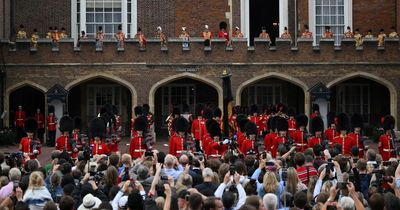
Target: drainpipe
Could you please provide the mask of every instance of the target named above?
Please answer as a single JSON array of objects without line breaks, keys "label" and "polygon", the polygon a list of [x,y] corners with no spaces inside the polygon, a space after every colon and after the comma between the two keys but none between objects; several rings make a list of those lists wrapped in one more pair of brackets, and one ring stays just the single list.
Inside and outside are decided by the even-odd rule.
[{"label": "drainpipe", "polygon": [[297,43],[298,29],[298,13],[297,0],[295,0],[294,3],[294,7],[295,13],[294,11],[295,15],[294,13],[295,18],[294,20],[295,24],[294,22],[295,27],[294,36],[294,41],[295,47],[297,47]]}]

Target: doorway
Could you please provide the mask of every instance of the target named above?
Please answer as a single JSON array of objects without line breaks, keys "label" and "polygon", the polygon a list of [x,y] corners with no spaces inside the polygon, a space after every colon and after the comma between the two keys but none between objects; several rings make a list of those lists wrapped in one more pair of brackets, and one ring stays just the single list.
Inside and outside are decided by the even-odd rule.
[{"label": "doorway", "polygon": [[279,35],[279,0],[250,0],[250,45],[254,46],[254,38],[258,37],[261,32],[261,27],[265,27],[269,35],[271,40],[271,44],[275,45],[275,40]]}]

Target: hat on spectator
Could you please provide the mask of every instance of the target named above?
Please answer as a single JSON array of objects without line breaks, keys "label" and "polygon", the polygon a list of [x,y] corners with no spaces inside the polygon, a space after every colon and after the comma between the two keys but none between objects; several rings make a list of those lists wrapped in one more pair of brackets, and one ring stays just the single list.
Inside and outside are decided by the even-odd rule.
[{"label": "hat on spectator", "polygon": [[77,210],[90,210],[96,208],[100,207],[99,206],[102,202],[99,198],[95,197],[91,194],[87,194],[83,199],[82,203],[78,208]]}]

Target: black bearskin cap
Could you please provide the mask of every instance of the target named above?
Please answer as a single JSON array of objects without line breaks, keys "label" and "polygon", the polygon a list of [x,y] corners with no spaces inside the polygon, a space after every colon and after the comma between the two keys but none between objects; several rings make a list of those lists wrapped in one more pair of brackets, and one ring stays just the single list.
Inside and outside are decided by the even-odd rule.
[{"label": "black bearskin cap", "polygon": [[51,104],[48,108],[48,113],[54,113],[55,111],[55,107],[52,105]]},{"label": "black bearskin cap", "polygon": [[246,119],[242,119],[238,124],[241,132],[246,132],[246,125],[249,121],[249,119],[245,118]]},{"label": "black bearskin cap", "polygon": [[37,124],[35,120],[31,118],[27,118],[29,119],[26,119],[24,125],[25,125],[24,129],[25,127],[25,132],[30,133],[35,133],[37,126]]},{"label": "black bearskin cap", "polygon": [[246,125],[245,127],[246,133],[247,136],[252,135],[257,135],[257,125],[253,122],[249,121]]},{"label": "black bearskin cap", "polygon": [[351,125],[353,129],[357,127],[361,128],[362,130],[363,126],[363,118],[360,114],[356,113],[352,115],[351,120]]},{"label": "black bearskin cap", "polygon": [[135,131],[146,131],[146,129],[148,124],[147,117],[145,116],[140,116],[136,118],[134,122],[134,127]]},{"label": "black bearskin cap", "polygon": [[313,112],[318,111],[319,113],[319,105],[317,104],[313,104],[312,106],[312,110]]},{"label": "black bearskin cap", "polygon": [[214,117],[218,117],[221,118],[222,117],[222,113],[221,109],[217,107],[214,111],[213,113]]},{"label": "black bearskin cap", "polygon": [[276,105],[276,112],[280,112],[285,113],[287,112],[287,108],[286,107],[283,103],[280,103]]},{"label": "black bearskin cap", "polygon": [[141,115],[145,114],[143,113],[145,112],[143,107],[141,106],[137,106],[134,108],[134,112],[135,116]]},{"label": "black bearskin cap", "polygon": [[328,126],[327,124],[328,128],[331,124],[336,124],[335,117],[336,119],[336,113],[334,112],[329,112],[327,115],[327,120]]},{"label": "black bearskin cap", "polygon": [[180,115],[181,113],[180,109],[178,108],[180,107],[173,107],[173,109],[172,114],[175,115]]},{"label": "black bearskin cap", "polygon": [[212,119],[213,117],[213,113],[211,109],[210,108],[206,108],[206,106],[203,110],[203,118],[207,120]]},{"label": "black bearskin cap", "polygon": [[317,116],[315,117],[311,120],[311,127],[312,133],[316,134],[315,133],[315,132],[320,131],[324,131],[324,123],[321,117]]},{"label": "black bearskin cap", "polygon": [[339,132],[343,130],[349,131],[350,129],[350,121],[348,115],[344,113],[342,113],[338,115],[337,118],[338,123],[337,127],[337,131],[339,131]]},{"label": "black bearskin cap", "polygon": [[269,129],[275,131],[276,129],[276,121],[278,117],[276,116],[272,117],[271,116],[268,120],[267,124]]},{"label": "black bearskin cap", "polygon": [[105,136],[106,130],[106,125],[105,120],[100,117],[95,117],[90,123],[90,130],[91,138],[100,137],[98,138],[103,138]]},{"label": "black bearskin cap", "polygon": [[276,130],[277,128],[278,132],[281,131],[287,131],[288,129],[288,123],[286,119],[282,117],[277,117],[276,122]]},{"label": "black bearskin cap", "polygon": [[81,130],[82,128],[82,119],[80,117],[76,116],[76,118],[75,116],[73,120],[74,124],[73,122],[73,127],[74,129],[78,129]]},{"label": "black bearskin cap", "polygon": [[227,27],[227,23],[225,22],[220,22],[219,27],[221,29],[225,29],[225,31]]},{"label": "black bearskin cap", "polygon": [[298,127],[306,127],[308,123],[308,117],[304,114],[300,114],[296,116],[296,123]]},{"label": "black bearskin cap", "polygon": [[174,122],[174,128],[175,132],[187,132],[188,130],[188,121],[183,117],[178,117]]},{"label": "black bearskin cap", "polygon": [[207,123],[207,130],[211,138],[215,137],[216,136],[221,136],[221,132],[220,125],[217,121],[213,120],[208,120]]},{"label": "black bearskin cap", "polygon": [[114,115],[118,115],[119,113],[118,114],[118,110],[117,106],[113,105],[112,107],[112,111]]},{"label": "black bearskin cap", "polygon": [[196,117],[201,116],[202,116],[203,106],[203,104],[199,103],[200,104],[196,104],[195,109],[195,115]]},{"label": "black bearskin cap", "polygon": [[73,125],[73,120],[71,118],[67,116],[63,116],[60,120],[60,126],[59,128],[61,132],[70,132],[72,131],[74,126]]},{"label": "black bearskin cap", "polygon": [[394,129],[395,124],[395,120],[393,116],[389,115],[385,116],[383,123],[383,127],[386,132],[386,130],[390,130]]},{"label": "black bearskin cap", "polygon": [[295,112],[293,108],[289,108],[287,112],[287,114],[289,117],[294,116],[295,116]]}]

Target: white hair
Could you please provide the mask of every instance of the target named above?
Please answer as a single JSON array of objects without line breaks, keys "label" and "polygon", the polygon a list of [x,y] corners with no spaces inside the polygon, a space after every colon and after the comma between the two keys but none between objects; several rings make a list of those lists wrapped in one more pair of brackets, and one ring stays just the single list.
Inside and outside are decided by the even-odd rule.
[{"label": "white hair", "polygon": [[10,169],[9,173],[9,177],[10,181],[19,181],[21,178],[21,171],[17,168],[13,168],[11,169]]},{"label": "white hair", "polygon": [[264,195],[263,199],[263,203],[266,209],[267,210],[276,210],[278,205],[278,199],[276,195],[271,193],[268,193]]},{"label": "white hair", "polygon": [[340,198],[339,203],[343,210],[355,210],[355,204],[353,199],[347,196],[343,196],[345,197]]},{"label": "white hair", "polygon": [[204,170],[203,168],[202,175],[204,177],[212,177],[214,175],[213,171],[209,168],[205,168]]},{"label": "white hair", "polygon": [[172,166],[175,160],[175,159],[173,155],[167,154],[169,155],[166,155],[164,162],[164,164],[168,167]]}]

